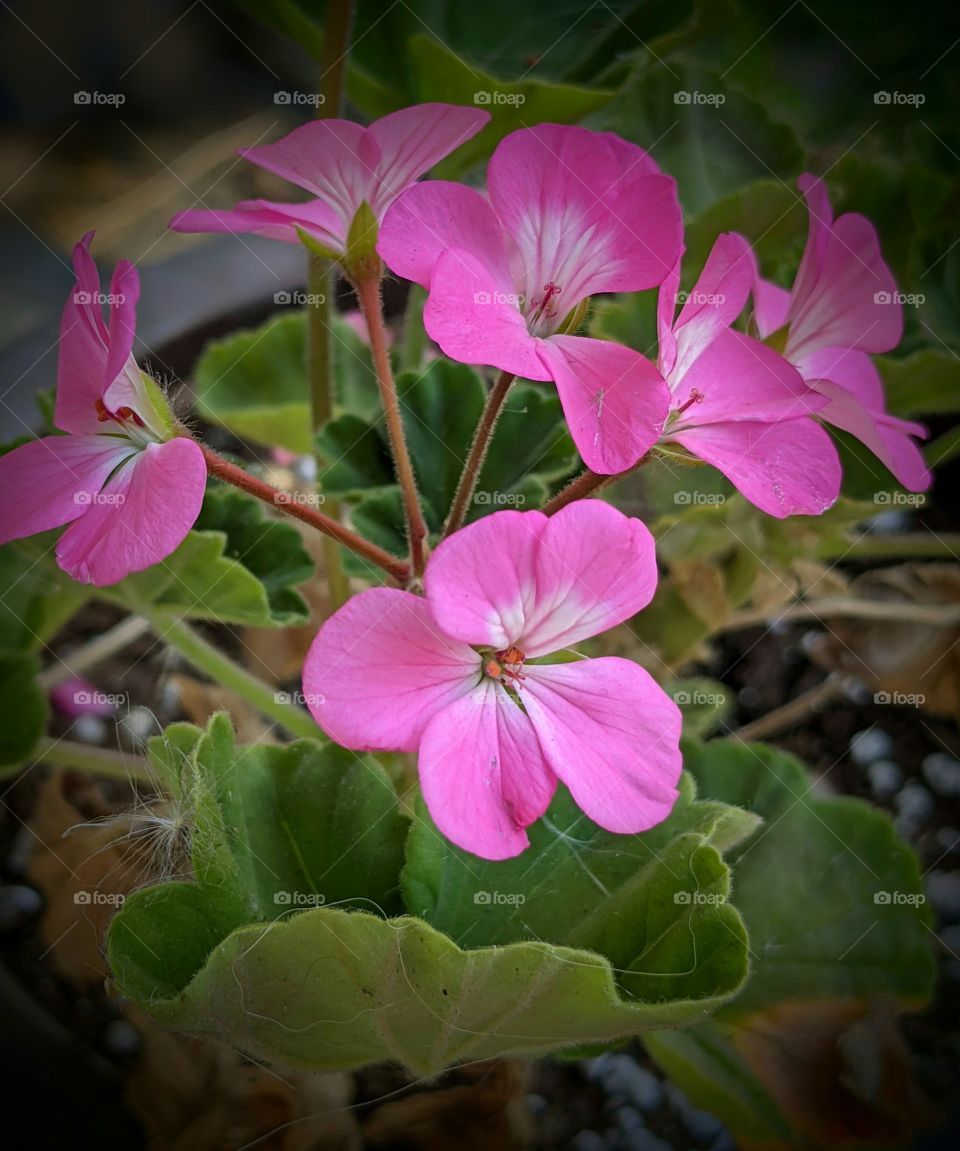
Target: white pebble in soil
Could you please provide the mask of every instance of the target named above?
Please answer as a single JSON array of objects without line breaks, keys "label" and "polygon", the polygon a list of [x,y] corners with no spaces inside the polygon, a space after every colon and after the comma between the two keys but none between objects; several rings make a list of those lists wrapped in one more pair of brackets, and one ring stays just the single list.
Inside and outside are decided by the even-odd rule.
[{"label": "white pebble in soil", "polygon": [[945,826],[938,829],[936,833],[936,841],[941,851],[947,854],[960,854],[960,831],[955,827],[949,826]]},{"label": "white pebble in soil", "polygon": [[10,934],[24,926],[42,909],[43,901],[39,893],[29,886],[17,884],[0,886],[0,935]]},{"label": "white pebble in soil", "polygon": [[95,745],[103,744],[108,732],[108,727],[104,719],[93,715],[85,715],[77,718],[70,728],[69,738],[84,743]]},{"label": "white pebble in soil", "polygon": [[574,1137],[572,1144],[573,1151],[609,1151],[609,1146],[607,1140],[597,1132],[592,1130],[583,1130]]},{"label": "white pebble in soil", "polygon": [[893,741],[889,734],[879,727],[875,726],[854,734],[851,738],[849,746],[851,758],[859,765],[866,766],[880,759],[888,758],[893,747]]},{"label": "white pebble in soil", "polygon": [[960,922],[960,871],[930,871],[926,877],[925,884],[927,897],[941,918],[948,923]]},{"label": "white pebble in soil", "polygon": [[644,1128],[640,1128],[624,1133],[619,1142],[619,1147],[626,1151],[673,1151],[671,1144],[657,1136],[652,1132]]},{"label": "white pebble in soil", "polygon": [[136,744],[142,744],[148,739],[159,734],[159,726],[156,718],[150,709],[142,706],[133,706],[121,720],[121,724],[132,741]]},{"label": "white pebble in soil", "polygon": [[122,1060],[129,1059],[138,1054],[141,1048],[141,1038],[139,1033],[130,1023],[123,1019],[116,1019],[109,1022],[104,1029],[103,1035],[104,1045],[109,1054],[114,1057]]},{"label": "white pebble in soil", "polygon": [[606,1053],[592,1061],[587,1070],[588,1077],[601,1084],[609,1094],[622,1096],[642,1111],[653,1111],[662,1104],[663,1094],[659,1080],[635,1061],[630,1055]]},{"label": "white pebble in soil", "polygon": [[916,823],[922,823],[931,817],[935,809],[936,805],[934,798],[930,791],[922,785],[914,781],[910,781],[894,796],[894,805],[899,815],[909,822]]},{"label": "white pebble in soil", "polygon": [[928,784],[940,796],[953,798],[960,795],[960,760],[945,752],[935,752],[925,757],[922,764],[922,772]]},{"label": "white pebble in soil", "polygon": [[696,1108],[691,1104],[685,1093],[672,1083],[666,1083],[665,1090],[668,1098],[684,1126],[699,1140],[706,1141],[715,1138],[724,1130],[723,1125],[714,1115]]},{"label": "white pebble in soil", "polygon": [[879,799],[889,799],[897,793],[903,783],[903,772],[899,765],[890,759],[879,759],[869,764],[867,771],[871,790],[874,796]]}]

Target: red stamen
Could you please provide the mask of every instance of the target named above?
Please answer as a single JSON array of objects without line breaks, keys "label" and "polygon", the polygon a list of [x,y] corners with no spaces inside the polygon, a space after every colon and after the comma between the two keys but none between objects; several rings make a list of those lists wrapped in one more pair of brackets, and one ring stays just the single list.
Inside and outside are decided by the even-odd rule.
[{"label": "red stamen", "polygon": [[538,301],[534,301],[535,306],[535,310],[531,318],[532,322],[536,322],[545,314],[549,317],[556,316],[556,309],[548,307],[551,300],[560,294],[562,289],[552,281],[544,286],[544,296]]},{"label": "red stamen", "polygon": [[687,401],[675,411],[680,415],[693,405],[701,402],[704,398],[703,394],[699,392],[697,388],[693,388]]}]

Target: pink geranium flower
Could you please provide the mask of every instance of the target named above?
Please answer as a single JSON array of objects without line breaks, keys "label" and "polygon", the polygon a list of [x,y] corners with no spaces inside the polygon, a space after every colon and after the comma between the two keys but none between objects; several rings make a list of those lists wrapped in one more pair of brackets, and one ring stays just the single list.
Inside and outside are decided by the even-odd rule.
[{"label": "pink geranium flower", "polygon": [[489,201],[476,191],[459,184],[431,180],[408,190],[385,216],[378,243],[379,254],[395,273],[430,289],[424,313],[425,328],[447,356],[465,363],[491,366],[534,381],[555,381],[571,433],[585,463],[596,472],[610,474],[631,467],[656,440],[669,406],[666,389],[655,367],[637,352],[616,343],[566,334],[578,309],[593,293],[641,290],[656,286],[669,274],[680,253],[682,226],[675,185],[642,149],[614,135],[573,127],[546,124],[507,135],[492,156],[488,172]]},{"label": "pink geranium flower", "polygon": [[491,118],[483,109],[430,102],[396,111],[365,127],[342,119],[320,119],[304,124],[274,143],[241,150],[240,155],[309,192],[313,198],[297,204],[258,200],[240,202],[233,211],[194,209],[176,214],[169,226],[181,232],[253,233],[288,242],[298,243],[298,227],[335,255],[344,255],[351,223],[364,201],[368,204],[378,222],[396,198],[430,168],[478,132]]},{"label": "pink geranium flower", "polygon": [[757,277],[755,288],[755,318],[760,335],[766,338],[786,327],[784,354],[827,403],[818,414],[823,420],[856,436],[911,491],[925,490],[933,480],[914,438],[928,435],[923,425],[892,417],[886,412],[883,385],[869,354],[890,351],[902,336],[903,314],[893,274],[882,258],[878,235],[872,223],[860,214],[847,213],[834,220],[824,181],[805,173],[797,183],[806,198],[809,214],[809,229],[806,247],[792,288],[789,292]]},{"label": "pink geranium flower", "polygon": [[307,656],[303,683],[311,713],[332,739],[348,748],[416,752],[423,797],[438,828],[457,845],[487,859],[517,856],[529,843],[524,829],[546,811],[560,779],[583,811],[600,826],[619,833],[638,833],[664,820],[675,802],[681,759],[678,747],[680,711],[641,667],[625,658],[605,657],[557,663],[539,661],[627,620],[651,600],[657,581],[653,539],[644,525],[599,500],[573,503],[549,518],[540,512],[501,511],[470,525],[441,543],[430,559],[425,576],[426,598],[390,588],[368,589],[352,599],[323,625]]},{"label": "pink geranium flower", "polygon": [[[175,437],[171,419],[157,385],[138,370],[132,351],[140,280],[135,268],[125,260],[116,265],[107,298],[101,293],[99,276],[89,252],[92,231],[74,249],[75,286],[65,306],[61,326],[55,423],[65,434],[29,441],[0,458],[0,543],[70,524],[55,546],[58,564],[78,581],[106,586],[162,560],[180,544],[199,514],[206,481],[206,467],[200,447],[189,438]],[[101,308],[105,298],[110,304],[109,327],[104,324]]]},{"label": "pink geranium flower", "polygon": [[658,304],[659,362],[672,394],[671,413],[662,437],[720,469],[755,506],[779,519],[794,514],[821,514],[839,495],[841,471],[837,452],[829,436],[810,415],[827,402],[805,385],[797,371],[774,350],[730,327],[741,313],[752,288],[754,262],[746,239],[730,232],[718,237],[696,285],[674,321],[679,286],[679,262],[661,289]]}]

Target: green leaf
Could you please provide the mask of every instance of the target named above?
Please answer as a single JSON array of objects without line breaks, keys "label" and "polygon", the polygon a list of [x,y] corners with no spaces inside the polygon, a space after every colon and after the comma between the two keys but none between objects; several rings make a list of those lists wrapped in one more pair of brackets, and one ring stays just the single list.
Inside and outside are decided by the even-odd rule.
[{"label": "green leaf", "polygon": [[[397,394],[428,529],[436,535],[443,528],[485,399],[487,390],[480,375],[471,367],[440,358],[420,372],[404,372],[397,378]],[[480,476],[469,518],[474,519],[505,507],[535,507],[546,497],[548,485],[570,474],[578,461],[555,390],[522,382],[511,388]],[[383,422],[371,423],[349,413],[327,423],[317,434],[318,449],[331,463],[323,473],[324,492],[335,497],[362,497],[351,515],[355,529],[397,556],[406,552],[403,506],[397,489]],[[366,574],[368,566],[347,560],[355,574]]]},{"label": "green leaf", "polygon": [[174,611],[180,618],[213,620],[222,623],[255,626],[283,626],[305,622],[308,615],[307,605],[292,586],[309,578],[315,569],[297,530],[289,524],[267,518],[259,501],[232,489],[211,488],[207,491],[198,524],[203,530],[192,530],[175,552],[158,564],[98,593],[137,612],[141,606]]},{"label": "green leaf", "polygon": [[704,677],[688,677],[671,682],[668,692],[683,714],[683,730],[686,735],[701,738],[711,734],[718,728],[724,725],[733,712],[734,700],[732,691],[719,681]]},{"label": "green leaf", "polygon": [[41,649],[90,598],[90,588],[73,580],[56,565],[53,555],[51,532],[0,547],[0,648],[27,651]]},{"label": "green leaf", "polygon": [[[256,329],[236,333],[208,344],[195,368],[194,383],[197,410],[202,417],[225,427],[242,439],[305,454],[312,450],[310,403],[306,367],[306,315],[300,310],[270,320]],[[378,391],[368,348],[348,324],[336,315],[331,317],[334,377],[339,408],[367,417],[376,411]]]},{"label": "green leaf", "polygon": [[372,757],[362,756],[333,745],[304,740],[282,746],[260,745],[236,748],[228,718],[217,715],[195,748],[193,793],[210,799],[198,812],[194,840],[194,866],[203,882],[234,885],[247,899],[247,919],[268,920],[312,904],[362,904],[387,913],[400,905],[397,888],[407,827],[388,776]]},{"label": "green leaf", "polygon": [[640,836],[620,836],[602,830],[582,814],[562,787],[544,817],[528,829],[531,847],[516,859],[497,862],[482,860],[453,846],[435,830],[422,804],[408,841],[403,887],[406,908],[464,946],[479,947],[531,939],[601,952],[619,969],[619,984],[636,997],[689,999],[729,995],[747,975],[744,938],[736,911],[726,903],[728,873],[720,854],[752,831],[757,821],[726,805],[695,802],[692,781],[685,779],[677,805],[668,820]]},{"label": "green leaf", "polygon": [[[680,198],[686,210],[696,214],[753,181],[769,176],[771,170],[786,178],[802,169],[804,155],[790,127],[773,122],[762,104],[727,84],[718,73],[692,65],[671,64],[669,68],[658,68],[642,72],[597,119],[601,125],[650,150],[662,168],[677,179]],[[724,100],[720,104],[698,102],[698,96]],[[679,103],[686,94],[690,102]]]},{"label": "green leaf", "polygon": [[214,1035],[259,1060],[316,1070],[355,1067],[388,1060],[401,1063],[415,1076],[432,1077],[452,1063],[521,1054],[533,1055],[584,1043],[625,1038],[649,1028],[696,1021],[714,1004],[709,1001],[628,1000],[618,991],[609,962],[590,952],[533,942],[467,952],[416,918],[383,920],[362,912],[319,907],[266,927],[258,925],[237,929],[214,948],[201,970],[187,983],[182,977],[195,963],[199,947],[174,964],[175,937],[188,919],[184,889],[172,885],[151,891],[167,893],[165,905],[142,890],[129,898],[111,926],[108,954],[119,992],[137,999],[159,1023],[196,1035]]},{"label": "green leaf", "polygon": [[261,502],[236,489],[225,487],[211,487],[207,493],[195,530],[223,532],[227,538],[226,556],[240,563],[260,581],[267,595],[270,618],[276,624],[304,622],[310,612],[301,595],[292,588],[305,582],[315,574],[315,565],[304,545],[300,533],[292,524],[268,518]]},{"label": "green leaf", "polygon": [[30,756],[45,731],[49,712],[46,696],[35,680],[40,668],[39,659],[35,654],[12,651],[0,651],[0,704],[2,708],[0,715],[0,774],[7,774],[6,768],[17,770]]},{"label": "green leaf", "polygon": [[952,354],[928,348],[901,359],[876,356],[875,361],[883,379],[888,408],[892,414],[906,418],[960,411],[960,361]]},{"label": "green leaf", "polygon": [[[729,852],[737,905],[748,927],[753,962],[750,980],[736,997],[718,1010],[712,1020],[683,1032],[667,1031],[646,1037],[652,1055],[699,1106],[711,1108],[744,1143],[793,1143],[796,1132],[765,1084],[777,1081],[757,1059],[750,1037],[770,1033],[767,1055],[783,1051],[785,1064],[811,1062],[810,1039],[798,1032],[805,1003],[837,1027],[823,1056],[845,1049],[855,1033],[850,1020],[871,1018],[869,1004],[883,1002],[904,1008],[921,1006],[930,997],[935,969],[929,943],[930,916],[924,904],[918,862],[909,848],[897,838],[887,815],[856,799],[818,797],[802,764],[792,757],[760,744],[718,740],[685,747],[685,763],[705,795],[762,815],[764,826]],[[818,1089],[827,1099],[840,1089],[827,1065]],[[796,1079],[789,1086],[791,1093],[804,1085]]]},{"label": "green leaf", "polygon": [[439,101],[480,106],[491,113],[490,123],[437,166],[434,174],[445,179],[457,178],[472,166],[488,157],[499,142],[511,132],[542,121],[569,124],[576,123],[605,106],[614,95],[611,91],[550,82],[538,79],[505,80],[467,63],[460,55],[429,35],[419,34],[409,41],[408,50],[417,89],[417,99],[423,102]]}]

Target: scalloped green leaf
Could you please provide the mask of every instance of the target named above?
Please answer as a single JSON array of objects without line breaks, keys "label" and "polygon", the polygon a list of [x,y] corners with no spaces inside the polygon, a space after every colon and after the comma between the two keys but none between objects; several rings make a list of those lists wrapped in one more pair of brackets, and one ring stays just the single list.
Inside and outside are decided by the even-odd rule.
[{"label": "scalloped green leaf", "polygon": [[597,118],[599,124],[650,150],[662,168],[676,178],[681,202],[687,211],[698,214],[748,183],[769,177],[771,170],[786,178],[802,169],[804,154],[791,127],[775,122],[761,103],[728,84],[719,73],[695,65],[673,63],[671,67],[641,71]]},{"label": "scalloped green leaf", "polygon": [[[208,343],[194,369],[194,392],[197,411],[203,418],[223,426],[244,440],[306,454],[312,450],[310,403],[306,366],[306,316],[303,310],[272,318],[257,328],[241,331]],[[331,316],[333,373],[338,407],[369,418],[376,410],[378,392],[369,350],[357,333],[339,316]]]},{"label": "scalloped green leaf", "polygon": [[137,1000],[160,1023],[194,1035],[213,1035],[259,1060],[316,1070],[356,1067],[386,1060],[400,1062],[416,1076],[433,1076],[454,1062],[524,1054],[533,1055],[584,1043],[626,1038],[650,1028],[686,1024],[702,1018],[717,1003],[709,1000],[631,1000],[619,993],[609,962],[592,952],[533,942],[466,952],[427,924],[412,918],[383,920],[360,911],[347,912],[327,907],[311,909],[274,924],[240,927],[216,945],[198,972],[183,982],[198,958],[199,949],[175,955],[180,926],[191,923],[185,889],[172,886],[133,894],[111,925],[108,954],[118,991]]},{"label": "scalloped green leaf", "polygon": [[232,489],[212,487],[207,491],[196,529],[190,532],[176,551],[155,566],[100,591],[100,595],[137,611],[142,606],[176,613],[180,618],[213,620],[221,623],[255,626],[285,626],[306,622],[308,606],[293,586],[309,579],[315,568],[296,527],[268,517],[259,501]]},{"label": "scalloped green leaf", "polygon": [[[751,1048],[741,1043],[761,1028],[781,1028],[774,1037],[778,1052],[808,1060],[807,1039],[794,1033],[780,1009],[809,1003],[819,1011],[837,1005],[835,1047],[843,1048],[855,1031],[850,1022],[861,1011],[868,1020],[874,1004],[885,1003],[899,1010],[917,1008],[930,998],[935,971],[919,867],[912,850],[896,837],[888,815],[857,799],[821,797],[801,762],[768,746],[729,739],[685,746],[685,762],[705,794],[763,816],[763,826],[729,853],[737,905],[748,927],[752,960],[751,980],[711,1020],[682,1032],[669,1030],[644,1037],[651,1054],[699,1106],[709,1108],[729,1125],[739,1140],[758,1144],[793,1143],[797,1132],[745,1055]],[[833,1091],[828,1072],[820,1091]]]}]

